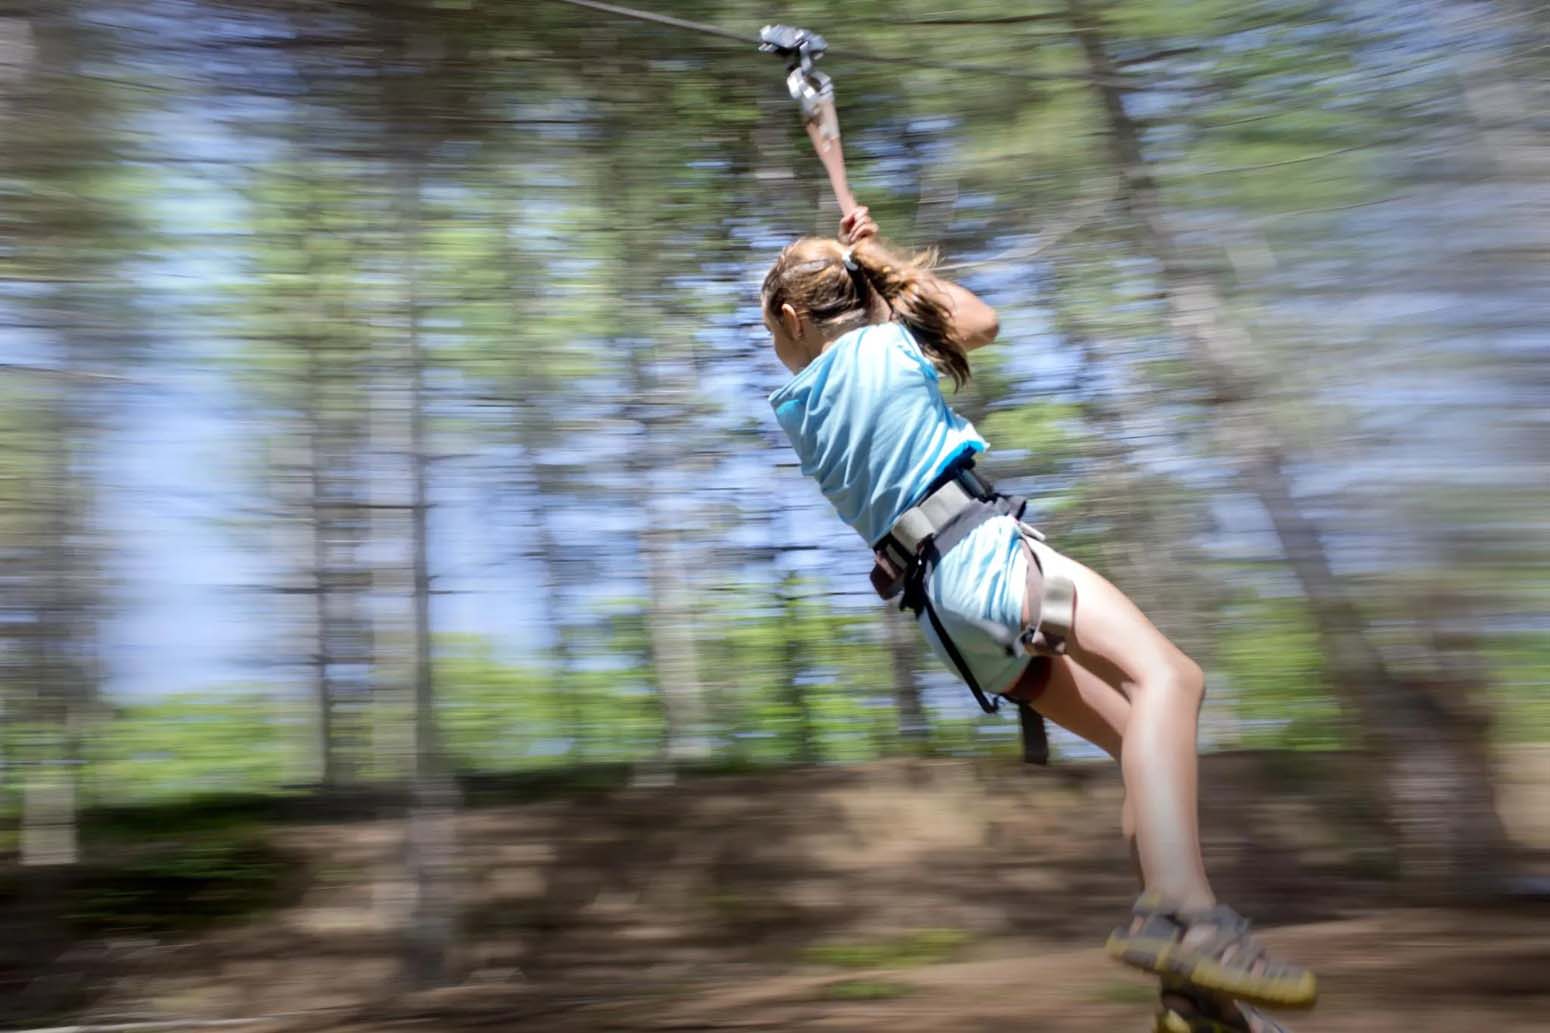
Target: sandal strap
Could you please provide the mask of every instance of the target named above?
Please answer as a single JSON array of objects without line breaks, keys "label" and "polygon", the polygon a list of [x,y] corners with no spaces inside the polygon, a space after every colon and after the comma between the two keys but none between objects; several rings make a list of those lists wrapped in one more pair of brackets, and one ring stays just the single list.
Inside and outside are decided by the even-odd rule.
[{"label": "sandal strap", "polygon": [[1151,939],[1176,940],[1183,936],[1185,926],[1175,911],[1160,898],[1152,894],[1144,894],[1132,905],[1132,918],[1137,927],[1129,931],[1129,935]]},{"label": "sandal strap", "polygon": [[1218,961],[1223,960],[1230,952],[1233,956],[1233,964],[1248,968],[1265,958],[1268,950],[1251,934],[1251,922],[1226,905],[1219,904],[1209,909],[1180,914],[1179,919],[1187,929],[1204,926],[1215,931],[1191,947]]},{"label": "sandal strap", "polygon": [[1226,904],[1219,903],[1209,908],[1178,913],[1179,919],[1187,925],[1206,924],[1222,928],[1247,932],[1251,925],[1250,921]]}]

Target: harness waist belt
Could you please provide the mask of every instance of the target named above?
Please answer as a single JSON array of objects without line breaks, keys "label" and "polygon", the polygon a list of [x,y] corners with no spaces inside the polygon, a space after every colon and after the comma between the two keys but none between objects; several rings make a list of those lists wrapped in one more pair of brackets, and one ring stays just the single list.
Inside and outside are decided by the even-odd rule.
[{"label": "harness waist belt", "polygon": [[[929,541],[935,543],[942,554],[985,519],[998,514],[992,507],[1000,497],[992,485],[974,473],[972,456],[964,456],[953,463],[929,486],[923,500],[904,512],[882,538],[872,546],[885,575],[884,584],[879,584],[879,570],[873,571],[873,583],[883,598],[890,599],[903,589],[903,581]],[[964,523],[964,518],[980,510],[986,510],[972,525],[965,525],[949,542],[947,536]]]}]

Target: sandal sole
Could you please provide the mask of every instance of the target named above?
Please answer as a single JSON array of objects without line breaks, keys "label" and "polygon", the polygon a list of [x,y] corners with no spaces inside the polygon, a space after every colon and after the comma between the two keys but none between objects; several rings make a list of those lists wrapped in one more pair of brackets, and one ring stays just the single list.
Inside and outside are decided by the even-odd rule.
[{"label": "sandal sole", "polygon": [[1313,972],[1305,972],[1296,980],[1269,980],[1234,971],[1208,959],[1191,960],[1175,956],[1178,944],[1174,941],[1134,939],[1115,934],[1108,939],[1107,951],[1115,960],[1153,974],[1174,976],[1200,989],[1215,992],[1254,1004],[1285,1008],[1306,1008],[1314,1006],[1317,999],[1317,982]]}]

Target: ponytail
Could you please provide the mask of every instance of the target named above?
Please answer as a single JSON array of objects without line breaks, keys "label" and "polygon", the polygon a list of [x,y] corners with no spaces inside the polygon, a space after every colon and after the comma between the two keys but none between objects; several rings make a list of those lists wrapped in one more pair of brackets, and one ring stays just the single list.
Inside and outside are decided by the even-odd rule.
[{"label": "ponytail", "polygon": [[831,238],[806,237],[785,248],[763,281],[762,304],[768,317],[776,317],[785,303],[805,311],[815,322],[836,332],[893,318],[903,322],[937,372],[950,378],[956,390],[971,377],[966,345],[953,318],[949,302],[933,284],[930,272],[937,258],[933,252],[918,253],[902,259],[870,236],[848,250]]},{"label": "ponytail", "polygon": [[851,249],[850,254],[859,276],[885,301],[893,315],[911,331],[921,349],[939,373],[951,378],[955,391],[970,379],[971,373],[965,341],[961,338],[947,301],[931,283],[930,271],[938,261],[935,251],[925,251],[900,259],[873,238],[865,238]]}]

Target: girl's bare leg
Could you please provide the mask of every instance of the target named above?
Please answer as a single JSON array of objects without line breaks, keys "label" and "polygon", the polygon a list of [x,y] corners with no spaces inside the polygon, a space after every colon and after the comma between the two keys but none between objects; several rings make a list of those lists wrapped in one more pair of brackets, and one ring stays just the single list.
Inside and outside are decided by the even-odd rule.
[{"label": "girl's bare leg", "polygon": [[[1032,696],[1035,708],[1048,719],[1119,759],[1132,705],[1119,690],[1069,657],[1058,657],[1048,661],[1047,676],[1033,672],[1010,696]],[[1244,1009],[1226,997],[1206,996],[1165,985],[1161,998],[1163,1005],[1181,1017],[1207,1015],[1232,1028],[1241,1029],[1248,1033],[1285,1033],[1285,1028],[1252,1009]],[[1136,845],[1134,808],[1128,792],[1123,806],[1122,827],[1139,880],[1143,881]]]},{"label": "girl's bare leg", "polygon": [[1201,856],[1198,819],[1196,733],[1204,682],[1200,668],[1156,629],[1140,610],[1110,582],[1081,564],[1044,548],[1039,554],[1047,575],[1069,576],[1077,587],[1078,616],[1067,646],[1068,658],[1053,661],[1051,683],[1033,704],[1040,712],[1119,757],[1127,795],[1127,837],[1132,830],[1145,885],[1183,911],[1209,908],[1215,902]]},{"label": "girl's bare leg", "polygon": [[[1031,698],[1034,708],[1051,721],[1105,751],[1118,763],[1123,737],[1130,712],[1130,703],[1116,688],[1067,657],[1056,657],[1035,662],[1024,679],[1009,695],[1015,698]],[[1145,885],[1136,844],[1136,824],[1131,795],[1126,792],[1122,809],[1122,832],[1128,847],[1138,881]],[[1037,668],[1040,663],[1047,664],[1047,675]]]},{"label": "girl's bare leg", "polygon": [[[1197,726],[1204,679],[1199,667],[1161,634],[1123,593],[1090,569],[1043,546],[1035,546],[1046,576],[1068,576],[1076,585],[1078,611],[1064,658],[1050,663],[1051,684],[1033,700],[1035,708],[1113,753],[1115,734],[1127,800],[1127,836],[1134,830],[1133,848],[1149,896],[1139,903],[1131,926],[1110,936],[1109,953],[1128,964],[1187,980],[1195,989],[1275,1005],[1305,1007],[1317,1000],[1316,979],[1306,968],[1270,960],[1249,935],[1244,921],[1229,909],[1216,908],[1201,854],[1198,818]],[[1123,696],[1128,713],[1112,697]]]}]

